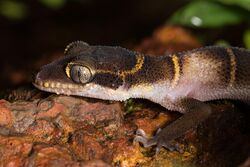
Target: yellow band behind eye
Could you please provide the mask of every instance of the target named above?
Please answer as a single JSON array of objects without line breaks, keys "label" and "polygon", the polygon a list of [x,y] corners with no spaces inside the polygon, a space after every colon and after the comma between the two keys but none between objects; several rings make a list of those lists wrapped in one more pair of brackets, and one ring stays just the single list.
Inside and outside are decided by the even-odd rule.
[{"label": "yellow band behind eye", "polygon": [[65,69],[65,72],[68,78],[71,78],[70,74],[71,66],[76,64],[78,63],[71,62],[69,63],[68,63]]}]

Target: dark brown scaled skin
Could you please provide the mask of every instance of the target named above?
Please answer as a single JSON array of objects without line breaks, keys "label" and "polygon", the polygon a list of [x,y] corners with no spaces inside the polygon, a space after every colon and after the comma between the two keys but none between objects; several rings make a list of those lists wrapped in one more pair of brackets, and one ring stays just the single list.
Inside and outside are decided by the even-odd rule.
[{"label": "dark brown scaled skin", "polygon": [[152,138],[147,138],[143,130],[139,129],[135,138],[135,140],[143,143],[145,147],[156,145],[157,153],[162,146],[172,150],[177,148],[173,146],[172,141],[207,118],[211,112],[211,107],[203,101],[219,99],[233,99],[246,101],[250,99],[250,52],[244,49],[236,48],[228,48],[212,46],[174,54],[175,55],[152,56],[134,52],[120,47],[102,46],[90,46],[86,43],[81,41],[77,41],[68,45],[65,50],[65,56],[58,60],[41,68],[33,84],[38,88],[42,90],[59,94],[74,95],[96,98],[107,100],[117,100],[122,101],[131,98],[145,98],[161,105],[170,110],[178,111],[185,114],[183,116],[163,129]]}]

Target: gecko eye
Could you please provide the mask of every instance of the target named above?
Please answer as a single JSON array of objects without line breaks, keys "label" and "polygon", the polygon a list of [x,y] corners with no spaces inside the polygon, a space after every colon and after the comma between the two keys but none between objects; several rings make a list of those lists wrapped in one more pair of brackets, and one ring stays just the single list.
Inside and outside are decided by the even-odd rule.
[{"label": "gecko eye", "polygon": [[93,77],[91,71],[88,67],[80,65],[73,65],[71,68],[70,72],[70,76],[74,82],[78,83],[82,83],[83,84],[89,82],[92,78]]}]

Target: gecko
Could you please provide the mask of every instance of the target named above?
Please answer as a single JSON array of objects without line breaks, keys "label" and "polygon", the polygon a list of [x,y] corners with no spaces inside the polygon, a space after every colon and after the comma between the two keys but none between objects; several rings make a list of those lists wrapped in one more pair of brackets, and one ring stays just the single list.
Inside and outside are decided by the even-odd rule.
[{"label": "gecko", "polygon": [[35,77],[33,85],[41,90],[58,94],[82,96],[106,100],[124,101],[130,98],[142,98],[147,99],[164,107],[169,110],[176,111],[184,114],[172,123],[157,132],[155,136],[151,137],[147,137],[146,133],[141,129],[137,129],[134,141],[142,143],[144,147],[156,146],[156,153],[162,147],[172,150],[177,149],[173,141],[208,118],[212,111],[211,106],[206,101],[221,99],[231,99],[236,100],[249,101],[250,97],[250,51],[242,48],[234,47],[228,47],[210,46],[173,54],[158,56],[154,56],[136,52],[120,47],[108,46],[90,45],[82,41],[76,41],[68,44],[64,51],[65,56],[49,64],[42,67]]}]

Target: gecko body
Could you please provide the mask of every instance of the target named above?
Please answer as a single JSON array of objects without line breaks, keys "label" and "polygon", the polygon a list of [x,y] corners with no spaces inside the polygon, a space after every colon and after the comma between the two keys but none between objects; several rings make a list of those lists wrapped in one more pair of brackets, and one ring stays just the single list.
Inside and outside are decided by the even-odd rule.
[{"label": "gecko body", "polygon": [[79,40],[68,45],[65,50],[65,56],[58,60],[42,67],[36,76],[33,84],[38,88],[42,90],[59,94],[74,95],[109,100],[114,100],[123,101],[129,98],[145,98],[159,104],[168,109],[183,113],[183,116],[178,119],[151,138],[147,138],[143,130],[138,130],[135,140],[143,143],[145,147],[157,145],[157,151],[163,146],[172,150],[174,148],[172,141],[207,118],[211,112],[211,107],[203,101],[222,99],[231,99],[248,101],[250,97],[250,52],[244,49],[233,47],[226,48],[213,46],[201,48],[185,52],[177,53],[172,55],[156,56],[152,56],[131,51],[120,47],[102,46],[91,46]]}]

